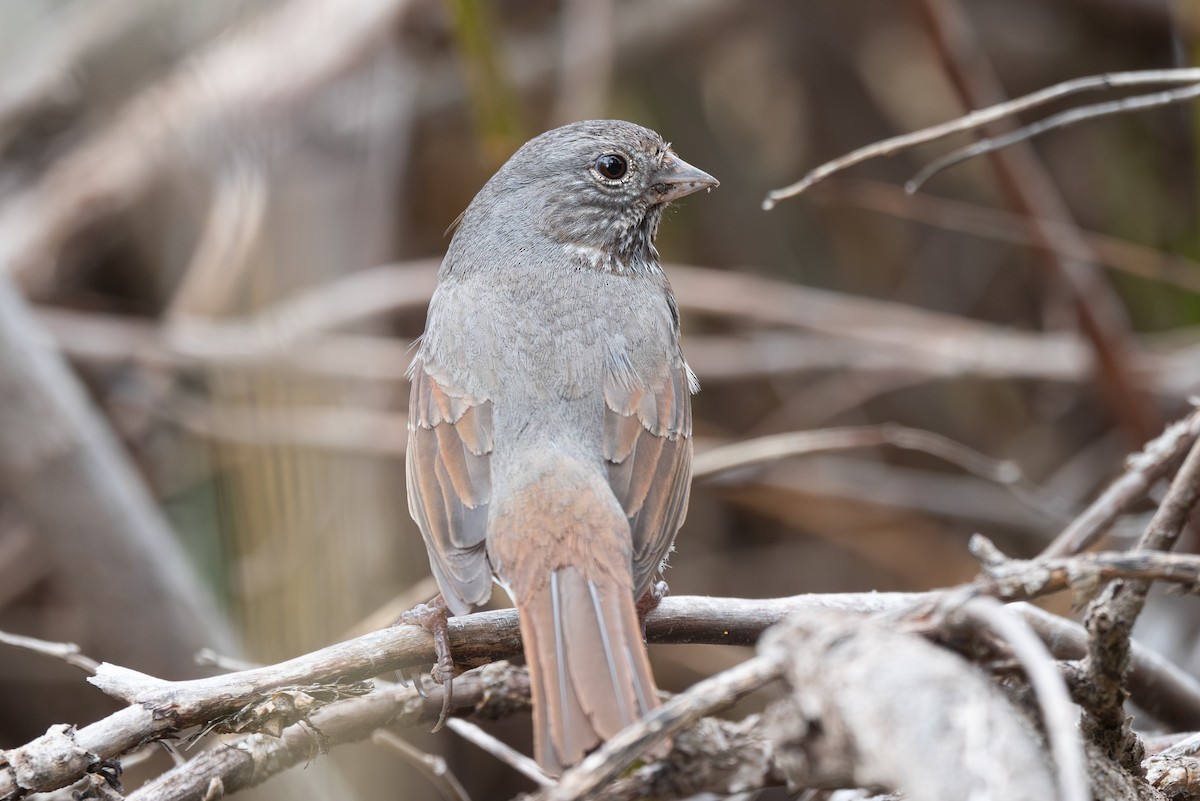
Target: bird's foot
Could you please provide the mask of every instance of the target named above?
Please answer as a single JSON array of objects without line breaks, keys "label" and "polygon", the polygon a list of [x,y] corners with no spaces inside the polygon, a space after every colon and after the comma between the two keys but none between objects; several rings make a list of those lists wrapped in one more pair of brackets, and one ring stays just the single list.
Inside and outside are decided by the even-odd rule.
[{"label": "bird's foot", "polygon": [[664,597],[669,596],[670,592],[667,582],[662,579],[653,584],[641,598],[637,601],[635,605],[639,621],[641,625],[643,640],[646,636],[646,616],[658,607]]},{"label": "bird's foot", "polygon": [[[402,614],[397,622],[421,627],[432,635],[436,657],[436,661],[430,671],[431,678],[443,687],[443,702],[438,721],[432,731],[437,732],[443,727],[452,707],[453,695],[453,678],[456,672],[450,648],[448,630],[449,612],[443,596],[439,595],[427,604],[421,604]],[[427,693],[418,671],[413,676],[413,682],[420,696],[427,697]]]}]

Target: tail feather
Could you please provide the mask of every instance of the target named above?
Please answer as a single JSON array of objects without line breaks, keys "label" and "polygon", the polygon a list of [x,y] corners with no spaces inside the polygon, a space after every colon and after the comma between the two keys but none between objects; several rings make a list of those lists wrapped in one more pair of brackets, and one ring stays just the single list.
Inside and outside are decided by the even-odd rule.
[{"label": "tail feather", "polygon": [[622,583],[587,577],[576,567],[561,567],[518,605],[530,672],[534,704],[535,752],[538,761],[550,774],[560,774],[565,767],[577,763],[588,752],[658,705],[655,688],[630,588]]}]

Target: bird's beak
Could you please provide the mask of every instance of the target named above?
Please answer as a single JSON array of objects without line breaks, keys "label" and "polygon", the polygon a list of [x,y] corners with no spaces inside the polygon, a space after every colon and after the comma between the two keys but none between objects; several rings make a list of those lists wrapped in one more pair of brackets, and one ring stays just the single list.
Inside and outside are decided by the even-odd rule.
[{"label": "bird's beak", "polygon": [[656,203],[664,203],[673,201],[702,189],[709,189],[719,186],[719,181],[707,173],[687,163],[668,150],[655,174],[655,180],[651,188]]}]

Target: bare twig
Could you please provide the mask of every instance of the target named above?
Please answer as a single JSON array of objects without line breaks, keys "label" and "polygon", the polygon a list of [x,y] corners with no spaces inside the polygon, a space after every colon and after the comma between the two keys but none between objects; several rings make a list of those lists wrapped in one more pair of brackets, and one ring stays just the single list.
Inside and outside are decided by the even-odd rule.
[{"label": "bare twig", "polygon": [[1200,80],[1200,69],[1188,68],[1172,70],[1155,70],[1109,73],[1072,79],[1005,102],[994,104],[951,121],[868,145],[820,166],[811,171],[799,181],[787,187],[769,192],[763,206],[769,210],[780,201],[794,197],[831,175],[869,159],[892,155],[928,142],[936,141],[956,133],[975,130],[1060,98],[1083,92],[1116,88],[1160,84],[1193,84]]},{"label": "bare twig", "polygon": [[[440,688],[436,688],[429,698],[423,698],[413,689],[390,685],[366,696],[336,701],[313,713],[308,721],[289,726],[278,738],[259,733],[237,737],[160,776],[128,796],[129,801],[206,801],[255,785],[292,766],[310,761],[318,751],[333,745],[363,739],[382,727],[394,725],[409,726],[429,723],[436,718],[441,707]],[[458,677],[455,683],[456,709],[488,717],[506,714],[514,707],[513,698],[525,696],[528,691],[527,675],[507,665],[491,665],[479,671]]]},{"label": "bare twig", "polygon": [[542,787],[552,787],[556,782],[546,774],[534,760],[518,752],[472,723],[456,718],[446,719],[446,726],[457,734],[516,770]]},{"label": "bare twig", "polygon": [[[1124,711],[1124,678],[1129,666],[1131,631],[1143,608],[1151,583],[1143,579],[1113,581],[1089,607],[1085,622],[1091,635],[1088,657],[1083,666],[1090,679],[1091,692],[1083,698],[1085,731],[1129,770],[1139,771],[1145,750],[1130,726]],[[1194,443],[1152,520],[1135,547],[1139,551],[1169,551],[1177,541],[1200,494],[1200,441]]]},{"label": "bare twig", "polygon": [[[1111,413],[1135,442],[1140,444],[1155,434],[1161,424],[1157,410],[1148,401],[1131,371],[1130,323],[1123,303],[1096,268],[1093,258],[1061,258],[1053,247],[1046,246],[1033,253],[1047,272],[1058,279],[1065,288],[1081,334],[1089,343],[1095,361],[1097,385]],[[965,107],[980,107],[1006,101],[1004,90],[958,0],[912,0]],[[1074,219],[1053,180],[1031,147],[1026,144],[988,154],[1001,191],[1015,211],[1036,221],[1036,236],[1049,242],[1056,235],[1069,241],[1069,251],[1087,253],[1087,244],[1078,233]],[[1052,231],[1045,223],[1058,223],[1061,228]]]},{"label": "bare twig", "polygon": [[1101,537],[1128,505],[1143,496],[1153,483],[1165,475],[1192,446],[1200,435],[1200,409],[1195,409],[1188,417],[1169,426],[1163,434],[1150,442],[1139,452],[1128,458],[1126,472],[1114,482],[1043,551],[1043,556],[1060,556],[1077,553],[1088,547]]},{"label": "bare twig", "polygon": [[2,644],[59,659],[90,674],[94,675],[99,663],[83,654],[79,646],[73,643],[64,643],[52,642],[26,636],[0,632],[0,644]]},{"label": "bare twig", "polygon": [[905,186],[905,192],[915,193],[933,176],[951,167],[978,156],[997,151],[1049,131],[1099,117],[1130,112],[1188,101],[1200,97],[1200,83],[1187,87],[1131,97],[1069,110],[1048,117],[1003,135],[988,137],[938,158],[919,171]]},{"label": "bare twig", "polygon": [[1145,581],[1160,580],[1179,584],[1192,592],[1200,592],[1200,556],[1166,554],[1154,551],[1136,550],[1128,552],[1092,553],[1068,557],[1041,557],[1030,561],[1007,559],[982,535],[974,535],[970,545],[972,552],[981,559],[986,578],[979,581],[976,586],[1004,600],[1026,600],[1067,589],[1084,593],[1095,590],[1103,582],[1118,578]]},{"label": "bare twig", "polygon": [[422,751],[409,743],[401,737],[385,729],[378,729],[371,734],[372,742],[387,748],[398,754],[429,780],[447,801],[470,801],[470,797],[457,778],[449,769],[445,759]]}]

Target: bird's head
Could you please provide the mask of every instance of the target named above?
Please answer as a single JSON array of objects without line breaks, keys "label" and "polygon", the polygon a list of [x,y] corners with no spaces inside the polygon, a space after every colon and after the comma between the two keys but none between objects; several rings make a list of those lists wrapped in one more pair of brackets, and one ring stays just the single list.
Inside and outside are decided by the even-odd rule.
[{"label": "bird's head", "polygon": [[[593,120],[570,124],[539,135],[520,148],[489,182],[477,200],[482,214],[515,224],[514,213],[525,224],[563,246],[575,261],[615,272],[637,272],[656,268],[657,256],[653,243],[665,204],[699,190],[718,186],[716,178],[680,159],[656,132],[629,122],[612,120]],[[476,209],[467,211],[468,220]]]}]

